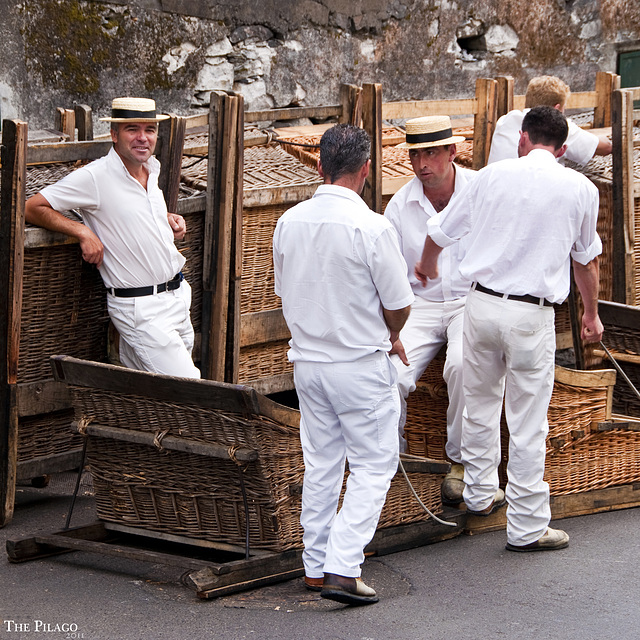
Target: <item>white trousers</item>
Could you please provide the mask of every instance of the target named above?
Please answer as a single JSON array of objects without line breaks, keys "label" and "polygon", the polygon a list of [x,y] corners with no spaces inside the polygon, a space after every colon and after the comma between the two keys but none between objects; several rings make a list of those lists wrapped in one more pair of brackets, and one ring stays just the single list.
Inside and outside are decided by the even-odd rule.
[{"label": "white trousers", "polygon": [[125,367],[179,377],[200,378],[200,371],[194,364],[191,356],[194,340],[194,333],[190,318],[191,288],[184,279],[180,287],[172,291],[166,291],[158,294],[131,298],[122,298],[107,294],[109,315],[120,336],[119,349],[120,360]]},{"label": "white trousers", "polygon": [[510,438],[507,472],[507,537],[510,544],[523,545],[536,541],[544,534],[550,520],[549,487],[543,479],[548,428],[547,413],[554,381],[555,333],[553,308],[517,301],[508,300],[472,290],[467,298],[464,322],[464,386],[466,405],[463,420],[462,455],[465,472],[464,501],[471,510],[482,510],[490,505],[498,487],[498,467],[500,460],[500,420],[503,398]]},{"label": "white trousers", "polygon": [[410,365],[405,366],[397,355],[390,356],[398,372],[398,386],[401,398],[401,415],[398,427],[401,450],[405,451],[404,427],[406,420],[406,400],[409,394],[416,389],[416,384],[429,364],[445,343],[447,347],[443,376],[447,386],[449,401],[447,413],[447,436],[446,453],[450,460],[457,463],[462,462],[460,450],[464,401],[462,378],[463,342],[462,338],[465,298],[444,302],[433,302],[416,296],[408,319],[400,334]]},{"label": "white trousers", "polygon": [[[344,363],[295,362],[294,375],[301,411],[301,441],[305,465],[301,518],[304,534],[303,561],[307,577],[320,578],[325,572],[350,577],[359,577],[364,556],[364,549],[373,537],[391,480],[398,467],[398,448],[397,427],[399,412],[399,400],[396,383],[396,372],[386,353],[378,352],[354,362]],[[338,503],[345,472],[345,458],[350,467],[343,503],[338,513]]]}]

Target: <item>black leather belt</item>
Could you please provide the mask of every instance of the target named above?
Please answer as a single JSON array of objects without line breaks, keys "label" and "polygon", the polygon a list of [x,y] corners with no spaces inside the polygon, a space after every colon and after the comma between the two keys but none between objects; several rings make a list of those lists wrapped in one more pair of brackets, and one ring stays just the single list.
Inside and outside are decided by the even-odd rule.
[{"label": "black leather belt", "polygon": [[184,279],[182,272],[180,272],[167,282],[149,286],[134,288],[107,288],[107,292],[117,297],[123,297],[127,298],[152,295],[156,293],[160,293],[166,291],[171,291],[179,288],[182,280]]},{"label": "black leather belt", "polygon": [[507,299],[525,302],[533,304],[552,307],[554,304],[543,298],[539,298],[528,294],[522,295],[517,295],[511,294],[507,295],[500,293],[476,283],[471,287],[478,291],[494,296]]}]

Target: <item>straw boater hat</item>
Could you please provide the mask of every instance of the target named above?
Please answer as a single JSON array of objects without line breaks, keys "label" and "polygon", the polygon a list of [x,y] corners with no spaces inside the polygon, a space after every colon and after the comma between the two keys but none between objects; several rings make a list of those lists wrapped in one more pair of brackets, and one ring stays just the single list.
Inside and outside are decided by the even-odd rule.
[{"label": "straw boater hat", "polygon": [[130,121],[139,122],[158,122],[170,117],[162,114],[156,115],[156,107],[154,99],[128,97],[114,98],[112,104],[112,112],[111,117],[106,117],[100,118],[100,121],[113,122],[126,122]]},{"label": "straw boater hat", "polygon": [[406,123],[406,142],[396,145],[401,148],[413,149],[447,145],[465,141],[465,136],[453,136],[451,122],[449,116],[427,116],[408,120]]}]

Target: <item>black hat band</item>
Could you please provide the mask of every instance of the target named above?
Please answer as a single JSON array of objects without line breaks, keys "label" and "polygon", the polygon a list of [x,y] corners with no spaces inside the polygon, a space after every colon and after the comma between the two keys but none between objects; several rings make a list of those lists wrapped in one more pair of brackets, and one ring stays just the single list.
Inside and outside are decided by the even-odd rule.
[{"label": "black hat band", "polygon": [[145,111],[122,109],[112,109],[112,118],[131,119],[156,119],[156,110]]},{"label": "black hat band", "polygon": [[410,134],[406,134],[406,144],[414,144],[428,142],[432,142],[446,139],[452,137],[453,133],[451,128],[444,130],[430,133]]}]

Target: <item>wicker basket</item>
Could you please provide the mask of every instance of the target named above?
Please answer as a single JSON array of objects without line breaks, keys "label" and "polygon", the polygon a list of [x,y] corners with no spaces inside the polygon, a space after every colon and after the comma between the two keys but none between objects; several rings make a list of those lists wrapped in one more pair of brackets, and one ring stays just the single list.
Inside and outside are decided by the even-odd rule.
[{"label": "wicker basket", "polygon": [[[298,429],[258,415],[239,415],[202,407],[185,402],[162,402],[145,396],[121,394],[91,388],[71,387],[76,417],[83,425],[98,421],[102,426],[155,433],[157,445],[153,446],[104,437],[89,436],[88,461],[93,478],[98,516],[103,520],[127,526],[234,545],[245,545],[246,516],[241,484],[246,490],[249,518],[249,538],[251,548],[279,551],[302,547],[302,530],[299,522],[304,465]],[[386,527],[426,520],[428,516],[411,494],[402,475],[398,474],[393,479],[378,527]],[[231,459],[212,459],[208,456],[163,448],[162,439],[166,434],[195,443],[214,443],[235,450],[240,446],[258,451],[257,461],[239,464]],[[434,512],[441,512],[440,487],[443,474],[409,473],[410,480],[424,504]]]},{"label": "wicker basket", "polygon": [[[607,451],[608,446],[614,448],[619,456],[618,439],[625,439],[630,448],[627,454],[630,460],[616,464],[634,469],[638,466],[633,460],[637,454],[631,449],[635,446],[637,433],[627,431],[624,436],[614,435],[608,440],[610,432],[591,434],[592,425],[611,420],[615,372],[610,370],[574,371],[556,367],[554,387],[548,413],[549,429],[545,480],[549,482],[553,496],[573,493],[598,487],[629,483],[630,474],[623,474],[614,480],[604,466],[614,466]],[[444,359],[439,355],[427,368],[416,390],[408,399],[405,432],[409,453],[445,460],[447,395],[442,373]],[[506,467],[508,459],[509,433],[503,414],[501,422],[501,463],[498,469],[501,487],[507,483]],[[590,455],[595,461],[603,457],[603,479],[597,480],[591,476],[598,468],[598,462],[591,462],[589,468],[590,478],[588,482],[581,480],[583,463]],[[594,451],[583,453],[571,453],[578,443],[584,450],[594,446]],[[578,466],[575,470],[569,466],[573,459]]]},{"label": "wicker basket", "polygon": [[640,432],[621,428],[604,431],[587,432],[585,436],[569,439],[560,447],[547,449],[545,480],[549,483],[551,495],[563,495],[640,482]]}]

